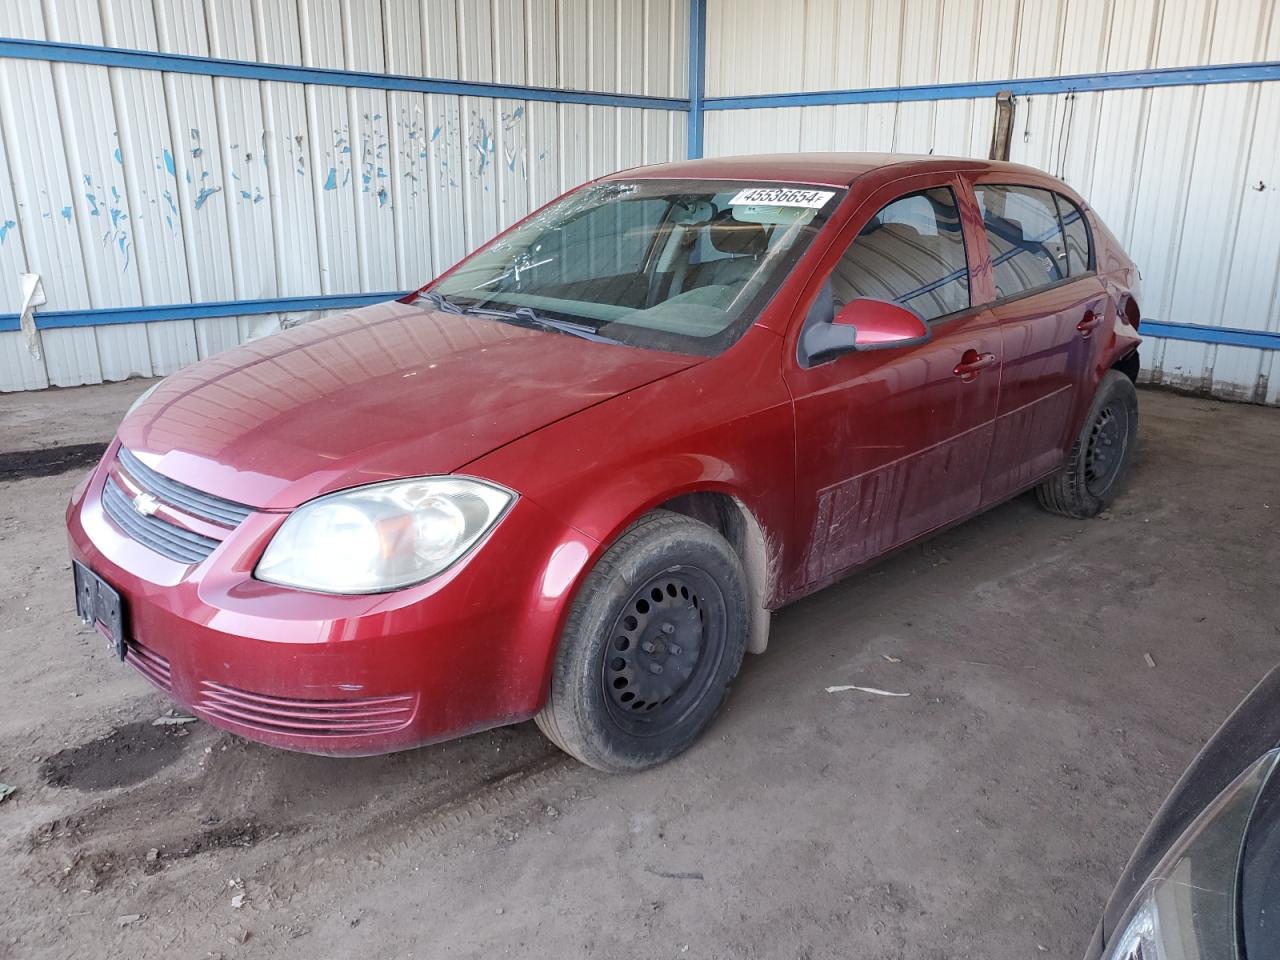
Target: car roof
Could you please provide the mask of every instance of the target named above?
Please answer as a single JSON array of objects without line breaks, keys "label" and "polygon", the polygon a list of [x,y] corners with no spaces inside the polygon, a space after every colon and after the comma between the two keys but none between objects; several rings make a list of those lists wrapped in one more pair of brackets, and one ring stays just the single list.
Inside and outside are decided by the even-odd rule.
[{"label": "car roof", "polygon": [[1007,172],[1052,179],[1041,170],[1008,162],[899,153],[841,152],[816,152],[734,156],[670,162],[623,170],[604,179],[689,179],[766,181],[847,187],[863,175],[892,167],[895,175],[953,170],[963,170],[970,173]]}]

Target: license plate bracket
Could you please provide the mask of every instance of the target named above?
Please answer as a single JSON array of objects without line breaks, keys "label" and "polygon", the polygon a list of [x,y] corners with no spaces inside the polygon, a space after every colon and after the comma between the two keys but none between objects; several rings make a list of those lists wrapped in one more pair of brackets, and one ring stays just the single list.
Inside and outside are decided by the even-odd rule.
[{"label": "license plate bracket", "polygon": [[80,562],[73,560],[73,572],[76,594],[76,611],[82,622],[93,626],[106,637],[116,658],[122,660],[125,656],[124,608],[120,594],[100,577]]}]

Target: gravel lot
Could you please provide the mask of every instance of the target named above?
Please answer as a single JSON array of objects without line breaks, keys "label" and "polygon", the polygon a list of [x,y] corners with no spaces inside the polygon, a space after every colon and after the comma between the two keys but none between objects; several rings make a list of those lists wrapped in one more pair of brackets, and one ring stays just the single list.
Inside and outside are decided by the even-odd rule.
[{"label": "gravel lot", "polygon": [[[276,752],[203,725],[153,725],[171,706],[75,620],[61,511],[84,466],[61,470],[49,455],[0,458],[0,689],[0,780],[18,788],[0,807],[0,958],[280,957],[765,958],[1079,958],[1115,876],[1167,790],[1218,722],[1280,656],[1280,411],[1142,391],[1139,459],[1128,491],[1109,516],[1085,523],[1048,516],[1025,496],[780,612],[767,654],[749,658],[726,710],[703,742],[670,766],[634,777],[609,777],[574,764],[543,741],[530,723],[389,757],[340,761]],[[0,453],[104,442],[143,381],[0,398]],[[847,683],[911,694],[897,699],[824,689]]]}]

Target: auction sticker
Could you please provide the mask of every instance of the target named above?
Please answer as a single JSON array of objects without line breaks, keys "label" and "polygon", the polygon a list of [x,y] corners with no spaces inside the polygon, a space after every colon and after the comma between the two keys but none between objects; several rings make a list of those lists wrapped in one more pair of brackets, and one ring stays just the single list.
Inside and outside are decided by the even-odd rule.
[{"label": "auction sticker", "polygon": [[730,205],[766,205],[811,208],[822,208],[835,192],[799,188],[777,187],[757,187],[742,190],[730,200]]}]

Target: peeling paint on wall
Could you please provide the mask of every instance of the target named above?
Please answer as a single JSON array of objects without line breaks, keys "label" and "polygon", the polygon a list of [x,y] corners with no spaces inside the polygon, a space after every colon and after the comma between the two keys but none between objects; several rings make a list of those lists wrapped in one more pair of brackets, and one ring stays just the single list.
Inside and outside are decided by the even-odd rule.
[{"label": "peeling paint on wall", "polygon": [[[222,191],[222,186],[207,182],[214,173],[208,168],[208,157],[201,141],[201,129],[192,126],[188,132],[193,144],[187,149],[190,159],[190,164],[184,172],[184,180],[189,186],[199,184],[199,188],[192,200],[192,210],[200,211],[211,197]],[[175,226],[172,218],[179,212],[171,192],[166,190],[164,197],[170,209],[166,216],[166,222],[172,230]],[[233,171],[232,177],[238,179]]]},{"label": "peeling paint on wall", "polygon": [[503,151],[508,172],[516,173],[519,165],[518,173],[524,179],[528,178],[526,136],[526,124],[520,122],[525,114],[525,108],[519,105],[513,111],[500,115],[503,137]]},{"label": "peeling paint on wall", "polygon": [[[560,189],[559,128],[588,109],[475,97],[319,87],[288,81],[179,79],[133,69],[67,63],[56,70],[92,96],[93,110],[58,111],[51,85],[33,87],[35,115],[47,118],[37,141],[10,146],[10,164],[28,172],[45,156],[61,191],[48,189],[48,177],[8,176],[0,187],[0,239],[10,260],[30,246],[48,254],[54,300],[119,308],[152,303],[231,299],[237,294],[347,293],[362,288],[391,289],[447,267],[477,241]],[[278,19],[268,4],[244,3],[246,37],[254,38],[253,59],[283,64],[299,49],[336,50],[336,67],[366,71],[380,53],[389,70],[396,66],[388,36],[420,36],[422,64],[446,63],[458,48],[491,45],[492,17],[453,17],[457,31],[423,31],[418,3],[361,4],[371,28],[352,44],[342,33],[342,18]],[[254,326],[246,317],[237,323],[199,320],[140,330],[117,325],[96,330],[87,347],[14,381],[0,362],[0,390],[53,382],[65,385],[141,371],[163,373],[247,336]],[[613,156],[628,164],[683,150],[674,113],[672,122],[636,127],[591,126],[566,159],[565,178],[586,174],[588,156]],[[610,28],[581,43],[567,34],[522,29],[530,7],[515,4],[503,14],[529,42],[493,50],[492,77],[533,73],[529,55],[576,65]],[[670,17],[646,18],[643,37],[619,50],[629,77],[655,44],[669,44]],[[44,17],[49,41],[77,43],[81,38],[67,17]],[[621,7],[585,0],[600,25]],[[194,17],[208,20],[218,0],[190,0]],[[132,257],[135,232],[151,230],[146,256]],[[546,175],[523,187],[537,156],[547,163]],[[114,4],[92,5],[122,30]],[[18,114],[13,104],[0,103],[6,125]],[[34,9],[53,8],[52,0],[30,0]],[[234,268],[236,259],[255,262],[248,272]],[[467,0],[440,0],[461,10]],[[660,87],[669,71],[654,70]],[[415,59],[402,66],[415,74]]]},{"label": "peeling paint on wall", "polygon": [[456,115],[452,113],[446,116],[443,123],[435,127],[431,141],[432,145],[430,153],[436,167],[436,185],[440,187],[459,188],[457,176],[466,176],[462,170],[455,176],[450,160],[456,153],[459,131]]},{"label": "peeling paint on wall", "polygon": [[[115,183],[105,189],[101,183],[95,184],[90,174],[84,172],[82,179],[87,214],[91,217],[101,217],[105,211],[111,225],[101,234],[101,246],[105,249],[114,250],[119,256],[121,261],[120,272],[127,270],[131,261],[131,238],[124,225],[130,218],[126,208],[125,198]],[[69,223],[73,220],[71,205],[64,205],[60,212],[65,221]]]},{"label": "peeling paint on wall", "polygon": [[296,134],[288,141],[290,144],[289,151],[294,163],[295,173],[300,176],[305,176],[306,170],[306,154],[305,139],[303,134]]},{"label": "peeling paint on wall", "polygon": [[[171,230],[175,229],[173,217],[178,214],[178,208],[172,193],[170,190],[165,190],[162,195],[169,209],[165,215],[165,219],[167,224]],[[188,182],[190,182],[189,174],[188,170]]]},{"label": "peeling paint on wall", "polygon": [[468,142],[475,155],[472,169],[476,177],[483,177],[489,167],[490,158],[494,152],[494,140],[488,129],[486,120],[483,116],[477,117],[476,111],[472,111],[472,125]]},{"label": "peeling paint on wall", "polygon": [[381,113],[363,114],[363,120],[369,124],[368,131],[360,136],[361,193],[374,194],[380,208],[384,206],[389,198],[389,193],[386,186],[388,175],[385,164],[389,148],[389,142],[385,120]]},{"label": "peeling paint on wall", "polygon": [[194,201],[193,206],[195,210],[199,210],[211,196],[221,191],[222,187],[203,187],[197,195]]}]

